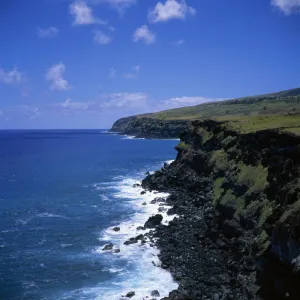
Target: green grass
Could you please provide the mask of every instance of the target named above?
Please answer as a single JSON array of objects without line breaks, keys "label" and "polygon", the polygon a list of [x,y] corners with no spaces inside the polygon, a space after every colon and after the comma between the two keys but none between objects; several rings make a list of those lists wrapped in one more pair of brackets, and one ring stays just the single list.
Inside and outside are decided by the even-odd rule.
[{"label": "green grass", "polygon": [[226,152],[222,149],[222,150],[215,150],[210,160],[210,163],[213,165],[214,169],[215,172],[222,171],[226,171],[226,169],[228,169],[230,165],[228,159]]},{"label": "green grass", "polygon": [[197,132],[202,138],[202,144],[204,144],[206,142],[213,136],[212,133],[208,132],[207,130],[202,127],[200,127]]},{"label": "green grass", "polygon": [[213,192],[214,198],[214,203],[217,203],[224,191],[225,190],[221,187],[225,179],[224,177],[219,177],[221,178],[217,178],[214,182]]},{"label": "green grass", "polygon": [[180,141],[180,142],[177,146],[176,145],[177,149],[184,150],[188,150],[189,149],[189,145],[184,142],[185,141]]},{"label": "green grass", "polygon": [[300,88],[261,96],[247,97],[237,99],[207,103],[199,105],[168,110],[150,114],[139,115],[138,118],[151,118],[163,120],[198,120],[211,119],[228,122],[229,128],[244,133],[248,133],[266,129],[278,129],[285,132],[291,132],[295,134],[300,134]]},{"label": "green grass", "polygon": [[268,170],[269,169],[265,168],[260,164],[257,166],[246,165],[242,163],[239,164],[240,171],[238,175],[236,183],[239,185],[245,185],[249,187],[247,193],[250,194],[253,192],[256,192],[263,191],[267,184],[267,180]]}]

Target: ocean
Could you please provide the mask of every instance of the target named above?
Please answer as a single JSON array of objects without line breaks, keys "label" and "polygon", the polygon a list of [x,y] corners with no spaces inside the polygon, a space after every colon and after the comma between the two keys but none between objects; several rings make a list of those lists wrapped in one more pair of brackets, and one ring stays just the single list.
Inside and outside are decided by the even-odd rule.
[{"label": "ocean", "polygon": [[[102,130],[30,130],[26,131],[0,131],[0,300],[79,300],[104,299],[116,300],[134,290],[135,295],[132,299],[142,299],[150,296],[151,290],[158,290],[162,299],[178,286],[169,273],[159,267],[158,249],[149,245],[134,244],[126,246],[123,242],[140,233],[136,228],[143,225],[149,216],[156,213],[158,207],[149,203],[155,197],[168,195],[152,192],[141,195],[141,188],[134,188],[133,184],[137,183],[145,176],[145,172],[157,170],[167,161],[175,159],[176,153],[174,146],[179,142],[175,140],[146,140],[112,134]],[[102,251],[103,247],[110,242],[114,244],[113,250],[119,249],[121,251]],[[120,227],[120,231],[112,230],[116,226]]]}]

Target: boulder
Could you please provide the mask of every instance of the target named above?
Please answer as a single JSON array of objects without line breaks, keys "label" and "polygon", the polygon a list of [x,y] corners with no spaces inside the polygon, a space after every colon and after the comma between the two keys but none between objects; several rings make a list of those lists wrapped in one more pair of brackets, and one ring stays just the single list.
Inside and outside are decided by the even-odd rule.
[{"label": "boulder", "polygon": [[163,207],[159,207],[158,210],[158,212],[163,212],[167,211],[167,208]]},{"label": "boulder", "polygon": [[135,237],[131,238],[123,243],[125,244],[123,245],[128,245],[136,243],[140,240],[143,241],[144,237],[144,236],[145,235],[141,234]]},{"label": "boulder", "polygon": [[108,243],[110,244],[105,245],[103,249],[101,250],[105,251],[109,251],[112,250],[112,249],[114,245],[112,243]]},{"label": "boulder", "polygon": [[117,232],[120,231],[120,227],[114,227],[113,230]]},{"label": "boulder", "polygon": [[155,297],[159,297],[160,295],[158,291],[157,290],[153,290],[151,293],[151,296]]},{"label": "boulder", "polygon": [[160,224],[163,219],[162,215],[160,214],[156,214],[156,215],[151,217],[147,220],[145,224],[145,228],[153,228],[158,225]]},{"label": "boulder", "polygon": [[141,185],[137,183],[132,185],[134,186],[132,187],[139,187]]},{"label": "boulder", "polygon": [[133,291],[129,292],[126,294],[126,297],[131,298],[134,296],[135,296],[135,292]]}]

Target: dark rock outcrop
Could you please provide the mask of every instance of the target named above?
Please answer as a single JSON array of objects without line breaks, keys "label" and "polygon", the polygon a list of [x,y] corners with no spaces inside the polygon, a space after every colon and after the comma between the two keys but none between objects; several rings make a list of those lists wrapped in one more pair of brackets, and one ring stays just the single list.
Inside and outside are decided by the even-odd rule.
[{"label": "dark rock outcrop", "polygon": [[153,235],[158,238],[157,244],[161,251],[160,256],[162,267],[168,269],[179,283],[179,289],[171,293],[166,299],[286,299],[299,300],[300,288],[299,264],[300,243],[300,141],[298,137],[272,130],[267,130],[249,134],[241,134],[231,130],[223,123],[212,121],[196,122],[181,136],[181,141],[176,148],[178,152],[176,161],[144,179],[142,185],[145,189],[162,191],[171,193],[167,200],[167,204],[173,207],[167,214],[171,215],[176,214],[180,216],[171,221],[168,226],[161,225],[159,221],[155,222],[156,229]]},{"label": "dark rock outcrop", "polygon": [[108,251],[112,250],[114,245],[112,243],[108,243],[110,244],[105,245],[102,250],[104,251]]},{"label": "dark rock outcrop", "polygon": [[157,214],[154,216],[150,217],[147,221],[144,226],[146,228],[153,228],[160,224],[163,219],[162,215],[158,214]]},{"label": "dark rock outcrop", "polygon": [[137,137],[166,139],[167,138],[178,138],[180,133],[186,129],[190,125],[190,121],[178,120],[162,120],[151,118],[147,118],[147,116],[141,117],[131,116],[133,117],[122,118],[116,121],[113,125],[110,131],[114,132],[118,132],[122,134],[126,134],[133,135]]}]

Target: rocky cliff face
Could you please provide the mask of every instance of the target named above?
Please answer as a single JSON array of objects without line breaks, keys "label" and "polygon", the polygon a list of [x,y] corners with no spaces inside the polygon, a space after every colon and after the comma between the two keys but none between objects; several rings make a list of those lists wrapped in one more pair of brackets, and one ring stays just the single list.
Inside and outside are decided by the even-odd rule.
[{"label": "rocky cliff face", "polygon": [[158,226],[156,233],[161,251],[161,259],[164,268],[169,269],[180,283],[179,290],[172,293],[168,299],[299,299],[300,289],[300,138],[270,130],[247,134],[227,130],[226,124],[210,121],[193,122],[192,126],[181,135],[181,140],[177,148],[178,153],[176,161],[144,179],[143,184],[145,188],[172,192],[168,202],[174,207],[168,213],[179,215],[167,226]]},{"label": "rocky cliff face", "polygon": [[129,117],[120,119],[115,122],[112,127],[111,131],[118,132],[122,134],[126,134],[133,135],[137,137],[150,138],[178,138],[179,134],[183,131],[187,129],[191,122],[185,121],[170,121],[160,120],[152,118],[144,118],[138,117],[132,116],[134,117]]}]

